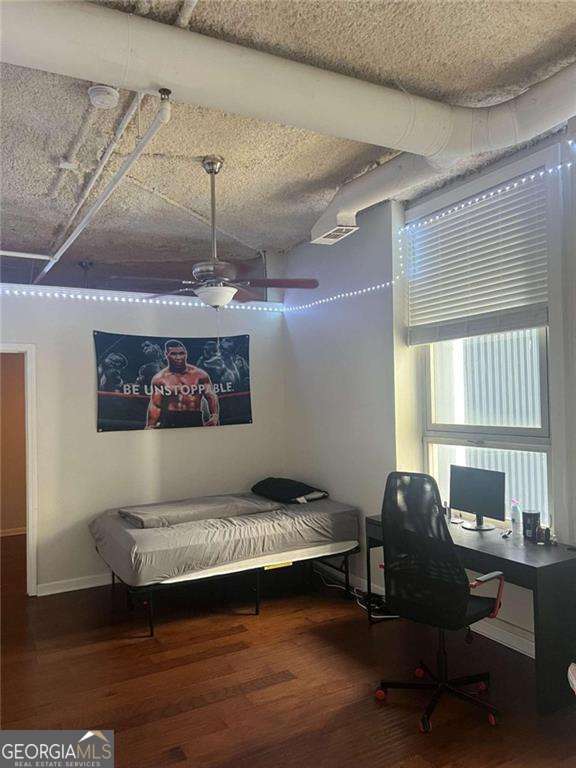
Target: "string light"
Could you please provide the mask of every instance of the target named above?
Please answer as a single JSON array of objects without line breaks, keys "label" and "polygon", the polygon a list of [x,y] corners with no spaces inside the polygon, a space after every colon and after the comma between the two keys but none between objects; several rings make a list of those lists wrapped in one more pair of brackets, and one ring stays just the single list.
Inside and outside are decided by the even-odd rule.
[{"label": "string light", "polygon": [[355,290],[345,292],[309,302],[309,303],[297,305],[286,305],[283,311],[287,313],[309,309],[339,301],[381,291],[390,288],[400,280],[405,272],[401,272],[392,279],[382,283],[376,284]]},{"label": "string light", "polygon": [[[143,296],[107,293],[108,294],[94,293],[87,293],[59,288],[48,291],[43,289],[34,289],[24,286],[0,285],[0,295],[31,298],[40,298],[64,300],[100,302],[127,303],[145,305],[162,305],[182,308],[205,309],[214,310],[198,300],[148,298]],[[260,306],[239,303],[227,305],[222,309],[244,311],[255,311],[273,313],[283,313],[283,307],[275,304]]]},{"label": "string light", "polygon": [[[431,216],[416,223],[406,225],[400,228],[400,231],[407,234],[413,234],[427,225],[435,223],[440,220],[460,212],[465,209],[508,192],[521,186],[540,179],[547,175],[552,175],[560,172],[564,170],[568,170],[576,167],[576,161],[569,160],[569,161],[559,163],[547,168],[541,168],[526,174],[512,182],[472,198],[462,203],[459,203],[452,207],[440,213]],[[576,144],[571,139],[566,142],[572,149],[576,148]]]},{"label": "string light", "polygon": [[[183,308],[206,309],[213,309],[198,301],[171,299],[153,299],[144,297],[107,294],[91,294],[61,290],[49,291],[24,287],[19,287],[0,285],[0,295],[6,296],[81,301],[124,303],[147,305],[163,305]],[[381,291],[392,287],[405,274],[401,269],[395,277],[387,281],[362,288],[337,294],[300,305],[263,305],[259,306],[239,303],[226,305],[221,309],[233,311],[254,311],[280,314],[282,313],[299,311]]]}]

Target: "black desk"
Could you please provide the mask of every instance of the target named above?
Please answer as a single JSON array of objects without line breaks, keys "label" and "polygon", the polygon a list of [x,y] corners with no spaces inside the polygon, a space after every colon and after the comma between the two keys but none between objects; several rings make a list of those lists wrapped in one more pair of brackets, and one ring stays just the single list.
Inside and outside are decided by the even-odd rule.
[{"label": "black desk", "polygon": [[[537,709],[542,713],[551,712],[576,700],[567,680],[567,670],[570,663],[576,660],[576,551],[569,550],[563,545],[546,547],[527,542],[520,536],[502,539],[502,530],[479,532],[464,530],[459,526],[450,524],[450,532],[464,567],[483,574],[497,570],[503,571],[506,581],[533,591]],[[370,550],[375,547],[381,547],[383,543],[381,517],[366,517],[367,569],[369,620],[373,621],[370,611],[371,594]]]}]

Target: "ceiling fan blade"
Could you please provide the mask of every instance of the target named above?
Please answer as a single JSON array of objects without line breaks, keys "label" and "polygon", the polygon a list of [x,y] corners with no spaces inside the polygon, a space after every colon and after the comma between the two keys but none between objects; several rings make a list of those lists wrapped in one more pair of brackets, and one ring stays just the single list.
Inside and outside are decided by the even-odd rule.
[{"label": "ceiling fan blade", "polygon": [[112,275],[106,278],[109,280],[145,281],[150,282],[165,282],[176,283],[184,285],[190,285],[195,282],[191,280],[184,280],[177,278],[156,277],[150,276],[122,275]]},{"label": "ceiling fan blade", "polygon": [[317,288],[320,285],[316,279],[285,279],[251,278],[240,282],[240,284],[250,287],[277,288],[313,289]]}]

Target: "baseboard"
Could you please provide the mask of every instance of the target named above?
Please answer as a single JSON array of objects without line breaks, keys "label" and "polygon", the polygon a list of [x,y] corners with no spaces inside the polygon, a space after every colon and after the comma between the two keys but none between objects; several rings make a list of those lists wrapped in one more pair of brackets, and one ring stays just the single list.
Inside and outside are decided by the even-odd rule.
[{"label": "baseboard", "polygon": [[111,577],[109,573],[101,573],[88,576],[71,579],[38,584],[37,591],[38,597],[42,596],[86,589],[107,585],[111,583]]},{"label": "baseboard", "polygon": [[0,538],[5,537],[21,535],[26,534],[26,527],[22,527],[20,528],[14,528],[10,529],[0,530]]},{"label": "baseboard", "polygon": [[[533,633],[518,626],[497,618],[498,619],[488,619],[478,622],[472,627],[473,631],[496,642],[531,658],[535,658],[535,649]],[[316,563],[316,568],[322,570],[327,579],[337,582],[343,582],[344,576],[325,567],[320,563]],[[351,574],[350,579],[351,585],[365,591],[367,590],[367,579]],[[382,586],[372,583],[372,590],[374,594],[384,595],[384,590]]]}]

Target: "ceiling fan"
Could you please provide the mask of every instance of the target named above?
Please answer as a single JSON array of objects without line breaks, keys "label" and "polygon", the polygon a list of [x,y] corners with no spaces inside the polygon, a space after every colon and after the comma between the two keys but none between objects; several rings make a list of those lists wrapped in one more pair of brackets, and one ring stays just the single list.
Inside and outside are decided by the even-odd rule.
[{"label": "ceiling fan", "polygon": [[[154,299],[161,296],[193,293],[205,303],[217,309],[226,305],[234,298],[239,301],[259,300],[260,297],[250,292],[249,288],[278,288],[313,289],[318,287],[318,281],[314,279],[277,279],[249,277],[242,277],[243,264],[219,260],[217,252],[216,219],[216,176],[222,167],[223,159],[218,156],[205,156],[202,161],[202,166],[210,178],[211,196],[211,257],[209,261],[198,262],[193,265],[191,279],[153,278],[134,278],[162,282],[170,282],[174,287],[153,296]],[[112,276],[112,279],[126,279],[130,276]]]}]

